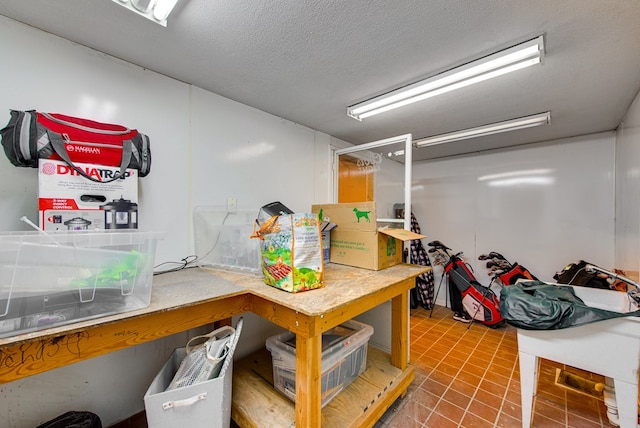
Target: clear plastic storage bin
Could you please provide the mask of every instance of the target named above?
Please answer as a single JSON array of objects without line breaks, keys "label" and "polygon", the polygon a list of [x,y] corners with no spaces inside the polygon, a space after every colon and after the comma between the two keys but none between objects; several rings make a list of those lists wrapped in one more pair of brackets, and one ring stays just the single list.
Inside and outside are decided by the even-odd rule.
[{"label": "clear plastic storage bin", "polygon": [[121,231],[63,232],[0,232],[0,338],[97,317],[143,308],[150,304],[156,242],[164,233],[125,230]]},{"label": "clear plastic storage bin", "polygon": [[[321,386],[322,394],[321,405],[324,406],[355,379],[366,370],[368,341],[373,333],[373,327],[354,320],[350,320],[324,333],[322,339],[322,371]],[[274,387],[295,403],[295,382],[296,364],[295,333],[287,332],[282,334],[268,338],[265,346],[272,354]]]},{"label": "clear plastic storage bin", "polygon": [[258,240],[250,238],[254,231],[257,209],[231,212],[225,210],[221,208],[209,207],[195,207],[194,212],[194,238],[196,254],[198,258],[198,265],[232,269],[240,272],[251,273],[258,273],[260,269],[260,248]]}]

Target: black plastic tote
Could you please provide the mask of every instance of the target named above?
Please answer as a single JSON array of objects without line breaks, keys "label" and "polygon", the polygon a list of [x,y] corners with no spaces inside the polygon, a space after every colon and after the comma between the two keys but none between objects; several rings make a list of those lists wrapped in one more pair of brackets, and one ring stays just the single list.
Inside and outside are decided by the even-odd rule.
[{"label": "black plastic tote", "polygon": [[40,425],[36,428],[103,428],[99,417],[93,413],[85,411],[70,411],[54,419]]}]

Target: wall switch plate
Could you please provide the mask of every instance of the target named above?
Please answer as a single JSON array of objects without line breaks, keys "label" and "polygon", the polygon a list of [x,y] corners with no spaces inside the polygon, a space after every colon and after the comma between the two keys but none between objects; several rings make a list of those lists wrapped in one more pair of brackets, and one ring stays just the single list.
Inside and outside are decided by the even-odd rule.
[{"label": "wall switch plate", "polygon": [[237,199],[234,197],[228,197],[227,200],[227,211],[231,213],[235,213],[237,210]]}]

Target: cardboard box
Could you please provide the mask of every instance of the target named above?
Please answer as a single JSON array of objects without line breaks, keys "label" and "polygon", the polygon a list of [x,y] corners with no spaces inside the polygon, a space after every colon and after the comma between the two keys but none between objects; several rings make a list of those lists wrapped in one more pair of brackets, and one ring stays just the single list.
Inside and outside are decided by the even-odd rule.
[{"label": "cardboard box", "polygon": [[338,227],[331,232],[330,262],[375,270],[380,270],[403,262],[403,242],[426,237],[401,228],[378,228],[376,221],[376,207],[374,202],[312,205],[312,212],[317,213],[321,220],[335,223]]},{"label": "cardboard box", "polygon": [[331,231],[338,226],[334,223],[323,221],[321,221],[320,226],[320,231],[322,239],[322,247],[323,257],[324,263],[330,263],[330,249],[331,235]]},{"label": "cardboard box", "polygon": [[[138,229],[137,209],[138,191],[138,170],[126,169],[126,178],[107,183],[96,183],[80,175],[64,162],[40,158],[38,172],[38,186],[39,226],[46,231],[61,230],[129,229]],[[112,167],[78,163],[76,165],[91,176],[100,179],[107,179],[119,171],[119,167]]]},{"label": "cardboard box", "polygon": [[312,206],[312,212],[318,214],[320,220],[335,223],[340,230],[363,231],[369,231],[374,232],[377,230],[376,221],[376,206],[375,202],[359,202],[357,203],[321,204]]}]

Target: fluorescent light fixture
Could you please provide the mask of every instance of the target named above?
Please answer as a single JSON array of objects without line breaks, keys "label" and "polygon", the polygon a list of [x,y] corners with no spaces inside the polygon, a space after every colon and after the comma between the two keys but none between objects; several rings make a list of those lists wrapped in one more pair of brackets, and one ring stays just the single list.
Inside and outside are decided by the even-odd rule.
[{"label": "fluorescent light fixture", "polygon": [[169,15],[174,8],[178,1],[179,0],[112,0],[116,3],[144,17],[165,27],[167,24],[167,19]]},{"label": "fluorescent light fixture", "polygon": [[348,107],[347,115],[359,120],[403,106],[464,87],[542,62],[544,51],[544,44],[543,35],[536,38],[444,72],[437,75],[397,89],[387,93]]},{"label": "fluorescent light fixture", "polygon": [[415,140],[414,143],[415,147],[423,147],[436,145],[473,138],[485,136],[543,125],[549,124],[551,120],[550,112],[546,112],[486,125],[468,129],[434,136]]}]

